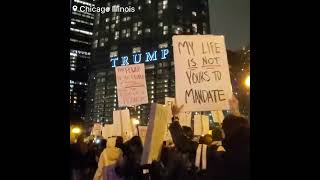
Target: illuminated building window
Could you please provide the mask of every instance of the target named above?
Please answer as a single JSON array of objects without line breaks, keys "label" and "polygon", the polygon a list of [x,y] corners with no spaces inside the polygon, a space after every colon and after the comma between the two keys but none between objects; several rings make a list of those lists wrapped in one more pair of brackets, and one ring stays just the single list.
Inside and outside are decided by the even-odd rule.
[{"label": "illuminated building window", "polygon": [[98,40],[94,40],[93,44],[93,48],[97,48],[98,42]]},{"label": "illuminated building window", "polygon": [[157,25],[160,27],[163,27],[163,22],[161,22]]},{"label": "illuminated building window", "polygon": [[163,35],[169,34],[168,33],[168,26],[163,26]]},{"label": "illuminated building window", "polygon": [[140,35],[142,34],[142,30],[139,30],[137,34]]},{"label": "illuminated building window", "polygon": [[192,29],[194,33],[197,33],[197,24],[196,23],[192,23]]},{"label": "illuminated building window", "polygon": [[104,45],[104,39],[102,40],[100,40],[100,47],[103,47]]},{"label": "illuminated building window", "polygon": [[177,10],[183,10],[183,9],[182,5],[179,5],[179,3],[176,7]]},{"label": "illuminated building window", "polygon": [[167,48],[168,47],[168,43],[162,43],[161,45],[160,43],[158,47],[161,48]]},{"label": "illuminated building window", "polygon": [[113,51],[111,52],[110,53],[110,58],[113,57],[117,57],[118,55],[118,51]]},{"label": "illuminated building window", "polygon": [[125,37],[128,37],[126,38],[130,37],[130,29],[127,29],[127,31]]},{"label": "illuminated building window", "polygon": [[77,102],[78,101],[74,100],[73,103],[76,104]]},{"label": "illuminated building window", "polygon": [[163,3],[162,9],[167,9],[168,5],[168,0],[164,0]]},{"label": "illuminated building window", "polygon": [[183,28],[180,26],[174,26],[174,28],[173,29],[175,34],[181,34],[183,32]]},{"label": "illuminated building window", "polygon": [[110,20],[110,18],[107,18],[105,20],[107,24]]},{"label": "illuminated building window", "polygon": [[151,29],[150,28],[146,28],[145,31],[145,33],[150,33],[151,31]]},{"label": "illuminated building window", "polygon": [[194,11],[192,11],[192,15],[195,16],[197,16],[197,13]]},{"label": "illuminated building window", "polygon": [[114,39],[117,40],[119,39],[119,31],[116,31],[115,34]]},{"label": "illuminated building window", "polygon": [[141,51],[141,47],[134,47],[132,51],[132,53],[140,53]]},{"label": "illuminated building window", "polygon": [[146,0],[146,4],[151,4],[151,0]]}]

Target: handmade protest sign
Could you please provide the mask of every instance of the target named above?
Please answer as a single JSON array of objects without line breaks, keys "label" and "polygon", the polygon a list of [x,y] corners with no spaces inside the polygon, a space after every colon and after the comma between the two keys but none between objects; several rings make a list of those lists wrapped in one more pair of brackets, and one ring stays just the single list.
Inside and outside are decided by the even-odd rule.
[{"label": "handmade protest sign", "polygon": [[113,132],[113,136],[121,136],[124,138],[124,142],[125,141],[131,138],[134,134],[132,127],[133,127],[132,122],[130,119],[130,114],[128,109],[124,109],[126,110],[119,110],[113,111],[113,126],[114,130],[111,132]]},{"label": "handmade protest sign", "polygon": [[112,137],[113,129],[113,124],[105,124],[102,129],[102,136],[105,140],[106,139],[110,137]]},{"label": "handmade protest sign", "polygon": [[92,133],[90,134],[93,134],[95,136],[101,136],[102,127],[101,124],[97,123],[95,123],[92,129]]},{"label": "handmade protest sign", "polygon": [[167,123],[166,123],[168,116],[168,108],[164,105],[153,103],[151,106],[149,123],[147,128],[147,132],[145,140],[144,147],[142,155],[141,164],[149,164],[154,160],[158,160],[161,150],[162,144],[166,130]]},{"label": "handmade protest sign", "polygon": [[138,126],[139,133],[139,137],[141,138],[143,144],[144,144],[147,131],[147,126]]},{"label": "handmade protest sign", "polygon": [[146,84],[145,71],[144,64],[135,64],[137,65],[120,66],[115,68],[116,76],[117,88],[118,102],[118,107],[132,106],[144,104],[148,103],[147,87]]},{"label": "handmade protest sign", "polygon": [[172,38],[173,42],[174,58],[175,65],[176,101],[177,105],[180,106],[184,104],[182,111],[200,111],[223,110],[229,109],[228,101],[232,96],[232,91],[228,64],[224,38],[223,36],[207,35],[177,35]]},{"label": "handmade protest sign", "polygon": [[224,115],[222,111],[211,111],[213,117],[213,121],[218,123],[222,124],[222,123],[224,119]]},{"label": "handmade protest sign", "polygon": [[204,135],[209,133],[209,117],[205,115],[194,115],[194,135]]},{"label": "handmade protest sign", "polygon": [[191,127],[191,116],[192,116],[191,112],[181,112],[178,116],[180,125],[182,126],[186,126]]}]

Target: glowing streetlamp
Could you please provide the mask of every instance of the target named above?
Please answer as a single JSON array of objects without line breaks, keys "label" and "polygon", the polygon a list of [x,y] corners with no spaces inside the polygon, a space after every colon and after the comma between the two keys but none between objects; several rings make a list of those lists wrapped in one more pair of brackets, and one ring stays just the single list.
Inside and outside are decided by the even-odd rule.
[{"label": "glowing streetlamp", "polygon": [[138,124],[139,126],[140,122],[138,119],[134,118],[132,120],[133,123],[136,127],[137,132],[138,136],[140,136],[139,133]]},{"label": "glowing streetlamp", "polygon": [[250,88],[250,75],[248,75],[245,80],[245,83],[246,87]]},{"label": "glowing streetlamp", "polygon": [[81,129],[77,127],[75,127],[70,131],[75,134],[80,134],[81,133]]},{"label": "glowing streetlamp", "polygon": [[139,125],[140,123],[140,121],[139,120],[134,118],[133,121],[134,126],[135,125]]}]

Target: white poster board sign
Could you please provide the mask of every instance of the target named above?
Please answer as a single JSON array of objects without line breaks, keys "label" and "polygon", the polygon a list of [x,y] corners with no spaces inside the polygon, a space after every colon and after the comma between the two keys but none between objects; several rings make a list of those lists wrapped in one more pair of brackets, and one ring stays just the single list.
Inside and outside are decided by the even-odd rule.
[{"label": "white poster board sign", "polygon": [[222,124],[222,123],[224,119],[224,115],[222,111],[211,111],[211,113],[213,117],[213,121],[218,123]]},{"label": "white poster board sign", "polygon": [[120,66],[119,66],[115,68],[116,76],[117,88],[118,102],[118,106],[121,107],[132,106],[144,104],[148,103],[147,87],[146,84],[145,71],[144,64],[134,64],[136,65]]},{"label": "white poster board sign", "polygon": [[197,114],[199,115],[194,115],[194,135],[204,135],[209,133],[209,117],[205,115],[201,115]]},{"label": "white poster board sign", "polygon": [[144,144],[147,131],[147,126],[138,126],[139,134],[139,135],[141,139],[144,146]]},{"label": "white poster board sign", "polygon": [[228,101],[232,96],[232,90],[229,71],[224,36],[206,35],[177,35],[173,37],[174,62],[175,64],[176,102],[178,106],[184,105],[183,111],[200,111],[223,110],[229,109]]},{"label": "white poster board sign", "polygon": [[148,126],[142,155],[141,164],[149,164],[154,160],[158,160],[160,155],[161,149],[164,139],[164,135],[166,131],[167,125],[166,120],[167,122],[168,114],[168,108],[164,105],[153,103],[151,106],[150,114],[150,118]]},{"label": "white poster board sign", "polygon": [[181,112],[178,116],[180,125],[182,126],[186,126],[191,127],[191,116],[192,116],[191,112]]},{"label": "white poster board sign", "polygon": [[124,140],[125,141],[129,140],[134,134],[133,129],[133,123],[130,119],[130,114],[128,109],[124,109],[126,110],[119,110],[113,111],[113,126],[114,130],[111,132],[113,132],[113,136],[122,136]]},{"label": "white poster board sign", "polygon": [[92,135],[97,136],[101,136],[102,128],[101,124],[97,123],[95,123],[92,129]]},{"label": "white poster board sign", "polygon": [[113,124],[105,124],[102,129],[102,135],[104,139],[106,139],[110,137],[112,137],[113,131]]}]

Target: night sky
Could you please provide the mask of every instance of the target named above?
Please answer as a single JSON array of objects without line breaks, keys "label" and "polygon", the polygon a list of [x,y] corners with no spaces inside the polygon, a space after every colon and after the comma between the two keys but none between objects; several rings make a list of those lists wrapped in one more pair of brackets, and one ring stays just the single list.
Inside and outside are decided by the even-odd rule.
[{"label": "night sky", "polygon": [[225,37],[227,49],[235,51],[241,49],[245,45],[250,45],[250,0],[208,0],[210,9],[210,24],[211,34],[224,35]]}]

